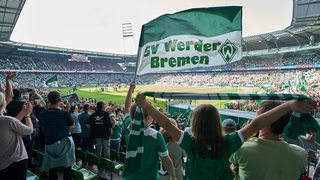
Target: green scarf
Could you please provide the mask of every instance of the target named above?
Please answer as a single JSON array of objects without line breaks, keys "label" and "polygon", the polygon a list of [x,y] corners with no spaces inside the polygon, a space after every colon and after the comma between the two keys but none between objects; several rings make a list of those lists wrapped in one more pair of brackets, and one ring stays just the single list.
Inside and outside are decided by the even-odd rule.
[{"label": "green scarf", "polygon": [[142,156],[144,149],[143,141],[144,135],[144,117],[142,109],[139,107],[137,107],[134,116],[134,122],[133,120],[132,128],[129,135],[128,142],[128,146],[126,152],[126,157],[124,170],[122,175],[125,178],[132,174],[134,174],[136,170],[140,169],[143,165],[142,160]]}]

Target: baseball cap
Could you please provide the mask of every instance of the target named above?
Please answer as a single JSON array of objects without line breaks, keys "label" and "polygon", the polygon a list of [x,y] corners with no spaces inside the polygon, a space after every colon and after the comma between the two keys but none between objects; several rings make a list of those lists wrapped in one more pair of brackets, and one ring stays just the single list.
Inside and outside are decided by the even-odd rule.
[{"label": "baseball cap", "polygon": [[222,123],[223,128],[231,128],[229,129],[233,128],[236,129],[236,125],[237,126],[235,121],[232,119],[225,119]]}]

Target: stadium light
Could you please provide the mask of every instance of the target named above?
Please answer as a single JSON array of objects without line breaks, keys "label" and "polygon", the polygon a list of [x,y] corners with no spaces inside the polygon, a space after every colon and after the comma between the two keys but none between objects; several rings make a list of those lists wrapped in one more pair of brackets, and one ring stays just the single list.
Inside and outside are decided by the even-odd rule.
[{"label": "stadium light", "polygon": [[132,23],[123,23],[122,26],[123,37],[133,37],[134,34],[133,33]]},{"label": "stadium light", "polygon": [[[136,52],[137,51],[135,38],[134,39],[134,34],[133,30],[132,23],[122,23],[123,42],[124,55],[128,49]],[[130,42],[129,44],[127,43]]]}]

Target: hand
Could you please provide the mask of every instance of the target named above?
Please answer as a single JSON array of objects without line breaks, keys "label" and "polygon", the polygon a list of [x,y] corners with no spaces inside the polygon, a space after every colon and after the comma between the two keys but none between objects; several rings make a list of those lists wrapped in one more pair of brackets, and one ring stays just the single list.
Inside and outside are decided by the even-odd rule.
[{"label": "hand", "polygon": [[118,114],[117,116],[119,121],[122,121],[122,117],[121,114]]},{"label": "hand", "polygon": [[134,93],[134,90],[136,86],[135,87],[135,82],[133,80],[130,84],[129,91],[133,91],[131,92]]},{"label": "hand", "polygon": [[137,105],[137,106],[142,107],[144,106],[146,102],[146,98],[144,94],[142,94],[138,93],[135,99],[135,101]]},{"label": "hand", "polygon": [[29,88],[31,89],[31,93],[34,94],[36,94],[37,93],[35,88]]},{"label": "hand", "polygon": [[311,111],[316,108],[316,102],[312,101],[314,100],[308,99],[304,99],[306,100],[297,100],[286,102],[288,103],[290,108],[293,111],[291,112],[296,112],[307,113]]},{"label": "hand", "polygon": [[15,72],[9,72],[6,77],[6,81],[7,79],[8,81],[13,79],[13,78],[17,76],[17,73]]},{"label": "hand", "polygon": [[250,119],[244,123],[241,128],[243,128],[250,124],[252,121],[252,119]]},{"label": "hand", "polygon": [[24,106],[23,104],[22,110],[25,116],[29,116],[32,112],[33,108],[33,106],[31,102],[26,102],[25,104],[24,102]]},{"label": "hand", "polygon": [[238,164],[231,163],[230,168],[233,174],[236,175],[238,174],[239,168]]}]

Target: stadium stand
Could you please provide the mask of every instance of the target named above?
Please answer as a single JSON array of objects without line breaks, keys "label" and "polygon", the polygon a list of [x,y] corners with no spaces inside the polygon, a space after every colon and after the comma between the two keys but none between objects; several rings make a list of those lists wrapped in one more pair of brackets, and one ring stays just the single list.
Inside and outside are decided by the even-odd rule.
[{"label": "stadium stand", "polygon": [[[318,101],[319,107],[318,111],[314,112],[316,117],[320,117],[320,30],[319,26],[320,8],[320,0],[307,1],[303,0],[293,0],[293,15],[291,24],[285,29],[243,38],[243,59],[235,63],[214,67],[210,69],[201,69],[196,73],[189,71],[177,73],[154,74],[139,76],[136,80],[138,84],[154,84],[200,86],[206,85],[210,86],[251,87],[272,87],[266,93],[275,92],[298,93],[306,94]],[[42,88],[44,82],[54,74],[58,76],[59,86],[78,86],[128,84],[133,79],[135,68],[136,56],[95,52],[44,46],[22,43],[10,41],[10,36],[26,0],[14,1],[6,1],[0,1],[0,81],[4,82],[6,73],[10,71],[19,72],[19,76],[13,82],[15,87],[29,87]],[[233,109],[245,111],[256,111],[257,105],[253,101],[243,103],[227,103],[225,109]],[[115,172],[118,176],[121,168],[118,163],[103,159],[101,163],[105,168],[111,164],[111,178]],[[73,53],[88,55],[90,62],[82,62],[68,61]],[[100,161],[99,157],[93,158],[82,157],[77,153],[77,158],[99,166]],[[86,179],[81,171],[86,171],[82,166],[73,170],[74,176],[80,179]],[[39,164],[42,157],[41,152],[34,151],[34,158]],[[119,161],[124,163],[124,152],[121,152]],[[303,85],[306,90],[302,89],[301,82],[302,77],[307,83]]]}]

